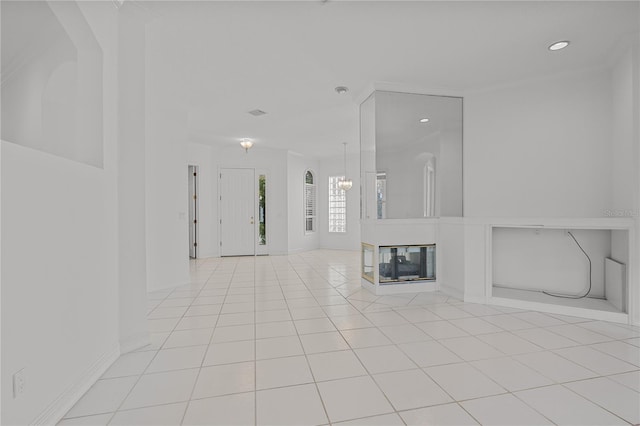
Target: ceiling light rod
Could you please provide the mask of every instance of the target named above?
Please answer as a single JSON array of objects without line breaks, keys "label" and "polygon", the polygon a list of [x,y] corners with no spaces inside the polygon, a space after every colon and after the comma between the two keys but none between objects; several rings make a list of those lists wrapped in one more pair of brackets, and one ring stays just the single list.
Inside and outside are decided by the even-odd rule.
[{"label": "ceiling light rod", "polygon": [[253,145],[253,141],[247,138],[243,138],[240,143],[241,147],[244,148],[246,153],[248,153],[248,151]]},{"label": "ceiling light rod", "polygon": [[344,176],[338,182],[338,186],[340,190],[346,191],[352,188],[353,184],[352,180],[347,178],[347,169],[346,165],[347,163],[346,159],[347,153],[347,143],[343,141],[344,149]]}]

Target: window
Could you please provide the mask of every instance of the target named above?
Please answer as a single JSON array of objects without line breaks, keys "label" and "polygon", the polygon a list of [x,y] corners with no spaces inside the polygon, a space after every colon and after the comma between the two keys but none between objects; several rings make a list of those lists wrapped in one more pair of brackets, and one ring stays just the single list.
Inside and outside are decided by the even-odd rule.
[{"label": "window", "polygon": [[376,188],[377,210],[377,219],[386,219],[386,172],[378,172],[376,178]]},{"label": "window", "polygon": [[315,232],[316,228],[316,188],[314,174],[309,170],[305,172],[304,185],[304,198],[305,220],[305,233]]},{"label": "window", "polygon": [[342,190],[338,187],[338,182],[345,177],[343,176],[329,176],[329,194],[328,198],[329,218],[329,232],[343,233],[346,232],[346,191]]},{"label": "window", "polygon": [[262,174],[259,177],[259,204],[258,208],[259,232],[258,245],[266,245],[266,175]]}]

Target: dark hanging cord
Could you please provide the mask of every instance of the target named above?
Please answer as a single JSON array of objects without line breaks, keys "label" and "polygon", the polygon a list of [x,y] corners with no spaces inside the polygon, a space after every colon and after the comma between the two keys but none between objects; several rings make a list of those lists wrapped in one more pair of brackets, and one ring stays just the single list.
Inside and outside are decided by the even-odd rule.
[{"label": "dark hanging cord", "polygon": [[542,292],[550,296],[565,298],[574,299],[579,299],[587,297],[591,290],[592,286],[592,265],[591,260],[589,256],[582,247],[571,232],[567,231],[571,237],[578,246],[582,252],[587,258],[589,263],[589,282],[587,292],[583,295],[571,295],[552,293],[545,291]]}]

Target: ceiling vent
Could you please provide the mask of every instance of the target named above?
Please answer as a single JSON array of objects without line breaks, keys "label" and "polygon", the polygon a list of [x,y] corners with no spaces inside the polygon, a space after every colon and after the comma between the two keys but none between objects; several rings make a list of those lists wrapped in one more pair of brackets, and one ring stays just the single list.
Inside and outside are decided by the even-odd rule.
[{"label": "ceiling vent", "polygon": [[250,114],[257,117],[260,116],[267,114],[266,112],[259,109],[254,109],[256,110],[249,111],[249,115]]}]

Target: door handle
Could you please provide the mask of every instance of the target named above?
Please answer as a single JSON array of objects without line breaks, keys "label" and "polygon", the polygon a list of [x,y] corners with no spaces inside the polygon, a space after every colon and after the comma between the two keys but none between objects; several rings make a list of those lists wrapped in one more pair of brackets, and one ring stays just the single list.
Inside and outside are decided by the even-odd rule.
[{"label": "door handle", "polygon": [[254,224],[254,219],[252,216],[250,219],[250,224]]}]

